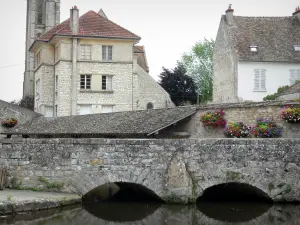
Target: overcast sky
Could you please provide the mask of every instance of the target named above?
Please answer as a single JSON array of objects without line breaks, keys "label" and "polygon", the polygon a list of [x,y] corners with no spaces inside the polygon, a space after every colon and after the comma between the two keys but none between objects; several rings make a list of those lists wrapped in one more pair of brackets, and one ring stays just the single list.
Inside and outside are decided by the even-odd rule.
[{"label": "overcast sky", "polygon": [[[300,0],[277,0],[279,1],[261,0],[230,0],[228,1],[220,0],[122,0],[61,0],[61,22],[69,17],[69,10],[73,5],[77,5],[81,14],[91,10],[98,11],[102,7],[109,19],[138,35],[143,38],[140,43],[145,46],[151,75],[156,79],[162,67],[173,68],[183,53],[188,51],[196,41],[202,40],[206,37],[215,39],[221,15],[227,8],[230,2],[233,4],[234,14],[244,16],[291,16],[295,8],[300,4]],[[0,52],[0,99],[8,101],[22,98],[22,88],[24,68],[25,50],[26,16],[26,12],[27,0],[13,0],[7,1],[1,0],[0,5],[1,10],[0,19],[1,33]]]}]

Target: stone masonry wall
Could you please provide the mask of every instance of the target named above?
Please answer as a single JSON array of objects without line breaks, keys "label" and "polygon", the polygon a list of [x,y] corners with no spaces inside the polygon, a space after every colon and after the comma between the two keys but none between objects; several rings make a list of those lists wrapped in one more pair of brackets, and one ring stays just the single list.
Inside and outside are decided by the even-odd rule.
[{"label": "stone masonry wall", "polygon": [[238,102],[237,83],[237,71],[238,61],[236,53],[231,41],[228,30],[226,21],[223,15],[220,23],[215,45],[213,56],[213,102],[217,103],[224,102]]},{"label": "stone masonry wall", "polygon": [[199,117],[209,111],[213,111],[223,109],[227,123],[236,122],[243,122],[249,125],[255,125],[258,118],[268,118],[273,120],[279,125],[283,127],[283,131],[282,138],[300,138],[300,124],[293,124],[287,123],[282,119],[280,117],[280,113],[284,105],[292,105],[300,107],[300,103],[294,102],[262,102],[258,103],[249,103],[227,104],[223,104],[207,105],[199,108],[199,109],[192,119],[194,121],[187,130],[192,134],[192,138],[223,138],[223,128],[210,128],[208,127],[204,128],[202,123]]},{"label": "stone masonry wall", "polygon": [[264,192],[274,200],[279,201],[300,201],[299,189],[300,181],[300,139],[204,139],[194,140],[190,139],[180,140],[127,140],[97,139],[30,139],[16,140],[6,139],[0,141],[0,168],[8,168],[9,184],[19,188],[29,187],[34,188],[42,188],[43,184],[40,177],[46,179],[50,182],[63,182],[64,186],[60,191],[74,192],[83,195],[95,188],[109,182],[128,182],[140,184],[153,191],[164,200],[168,202],[179,203],[195,202],[198,196],[201,196],[204,190],[218,184],[233,182],[249,184]]}]

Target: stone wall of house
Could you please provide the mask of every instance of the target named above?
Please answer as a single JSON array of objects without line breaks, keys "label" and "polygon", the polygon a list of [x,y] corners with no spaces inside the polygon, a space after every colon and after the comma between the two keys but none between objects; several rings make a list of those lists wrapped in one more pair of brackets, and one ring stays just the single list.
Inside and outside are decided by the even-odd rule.
[{"label": "stone wall of house", "polygon": [[18,124],[22,124],[36,117],[41,116],[41,115],[34,112],[28,109],[20,107],[16,105],[5,102],[0,100],[0,139],[1,137],[1,132],[3,132],[7,131],[7,128],[4,128],[1,124],[2,121],[11,118],[15,118],[18,120]]},{"label": "stone wall of house", "polygon": [[153,191],[165,201],[175,203],[195,202],[197,198],[202,195],[203,191],[216,185],[230,182],[241,183],[252,186],[265,195],[276,201],[300,201],[300,195],[298,188],[300,184],[300,169],[299,165],[300,149],[300,139],[206,139],[194,140],[190,139],[180,140],[141,140],[83,139],[2,139],[0,143],[0,167],[8,169],[9,185],[15,188],[38,188],[44,191],[45,185],[44,180],[53,183],[63,182],[63,187],[56,186],[57,190],[77,193],[83,195],[97,187],[110,182],[128,182],[142,185]]},{"label": "stone wall of house", "polygon": [[142,110],[147,109],[147,105],[148,103],[152,103],[154,108],[161,108],[174,107],[174,105],[169,95],[152,77],[142,68],[137,64],[135,64],[137,74],[138,82],[138,94],[137,98],[138,100],[136,106],[137,104],[137,109],[141,109]]},{"label": "stone wall of house", "polygon": [[54,68],[52,65],[42,64],[36,69],[35,74],[35,85],[36,87],[36,83],[39,79],[40,85],[39,95],[36,95],[36,89],[35,92],[35,111],[44,115],[45,115],[46,111],[45,112],[45,107],[52,107],[52,111],[53,109],[54,95]]},{"label": "stone wall of house", "polygon": [[213,58],[213,102],[217,103],[224,102],[237,102],[239,101],[237,93],[237,71],[238,61],[236,53],[231,41],[228,31],[226,22],[224,17],[222,17],[219,27],[214,49]]},{"label": "stone wall of house", "polygon": [[257,119],[262,118],[268,118],[273,120],[279,125],[283,127],[283,131],[282,138],[300,138],[300,124],[293,124],[287,123],[282,119],[280,117],[280,113],[284,105],[289,105],[300,106],[300,103],[294,102],[261,102],[259,103],[246,103],[224,104],[215,104],[204,106],[199,108],[198,112],[193,116],[194,123],[187,130],[192,134],[192,138],[220,138],[224,137],[223,132],[223,128],[212,128],[208,127],[204,128],[202,123],[200,120],[200,116],[205,113],[209,111],[213,111],[222,109],[225,113],[225,118],[228,123],[233,122],[243,122],[249,125],[255,125]]}]

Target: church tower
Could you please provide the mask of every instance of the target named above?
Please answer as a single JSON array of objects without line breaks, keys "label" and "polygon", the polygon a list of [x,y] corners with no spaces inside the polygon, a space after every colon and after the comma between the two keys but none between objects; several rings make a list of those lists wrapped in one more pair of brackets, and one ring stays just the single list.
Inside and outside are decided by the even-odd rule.
[{"label": "church tower", "polygon": [[36,38],[42,34],[43,34],[59,23],[60,23],[60,0],[27,0],[27,20],[26,33],[25,68],[23,86],[23,97],[30,96],[34,96],[34,55],[28,51],[30,47]]}]

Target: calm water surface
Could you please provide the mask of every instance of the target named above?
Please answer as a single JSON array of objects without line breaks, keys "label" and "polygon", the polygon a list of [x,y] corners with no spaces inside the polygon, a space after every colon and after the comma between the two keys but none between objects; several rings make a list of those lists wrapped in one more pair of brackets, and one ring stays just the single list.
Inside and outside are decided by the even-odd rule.
[{"label": "calm water surface", "polygon": [[150,204],[142,203],[108,203],[106,204],[100,204],[86,205],[83,209],[80,205],[58,210],[52,210],[29,214],[21,214],[14,216],[4,217],[0,218],[0,224],[33,225],[121,225],[125,224],[136,225],[208,225],[212,224],[221,225],[239,224],[248,225],[268,225],[272,224],[289,225],[300,225],[300,205],[278,205],[239,203],[203,203],[189,206]]}]

